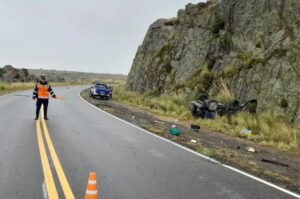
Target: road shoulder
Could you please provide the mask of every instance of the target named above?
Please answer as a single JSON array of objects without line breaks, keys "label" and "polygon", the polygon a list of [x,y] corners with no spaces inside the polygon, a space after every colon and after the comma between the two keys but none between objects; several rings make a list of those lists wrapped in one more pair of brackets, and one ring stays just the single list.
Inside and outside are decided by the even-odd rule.
[{"label": "road shoulder", "polygon": [[[279,151],[268,147],[262,146],[241,138],[237,138],[229,137],[220,133],[212,132],[207,129],[202,129],[198,132],[193,131],[190,127],[190,124],[182,123],[175,121],[175,118],[165,118],[159,117],[148,112],[137,108],[112,101],[108,101],[90,98],[87,91],[85,91],[80,94],[85,100],[99,108],[132,124],[145,129],[155,134],[173,141],[200,153],[217,160],[224,164],[230,165],[278,185],[298,193],[300,193],[300,171],[298,167],[300,164],[300,158],[298,154]],[[170,135],[168,131],[174,123],[181,131],[181,136],[179,137]],[[258,151],[255,153],[250,153],[244,149],[250,146],[253,147]],[[282,163],[286,163],[288,166],[267,162],[261,160],[271,160]],[[198,143],[194,143],[190,140],[194,140]]]}]

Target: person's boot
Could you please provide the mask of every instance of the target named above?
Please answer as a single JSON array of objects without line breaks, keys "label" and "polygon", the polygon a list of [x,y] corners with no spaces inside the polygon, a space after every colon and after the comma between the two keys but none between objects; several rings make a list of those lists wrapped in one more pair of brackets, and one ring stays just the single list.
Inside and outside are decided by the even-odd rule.
[{"label": "person's boot", "polygon": [[35,120],[38,120],[40,118],[37,116],[36,115]]},{"label": "person's boot", "polygon": [[47,116],[44,116],[45,121],[46,120],[49,120]]}]

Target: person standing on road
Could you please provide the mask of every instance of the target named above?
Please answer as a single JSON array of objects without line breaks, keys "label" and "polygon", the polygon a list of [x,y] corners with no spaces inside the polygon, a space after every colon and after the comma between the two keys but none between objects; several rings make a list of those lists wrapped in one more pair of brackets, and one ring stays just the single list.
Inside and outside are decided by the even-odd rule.
[{"label": "person standing on road", "polygon": [[48,121],[47,112],[49,101],[49,92],[53,98],[56,98],[56,96],[50,85],[48,83],[45,76],[41,76],[41,78],[39,82],[36,85],[33,92],[33,100],[37,99],[36,106],[36,115],[35,120],[38,120],[40,109],[42,104],[44,108],[44,119]]}]

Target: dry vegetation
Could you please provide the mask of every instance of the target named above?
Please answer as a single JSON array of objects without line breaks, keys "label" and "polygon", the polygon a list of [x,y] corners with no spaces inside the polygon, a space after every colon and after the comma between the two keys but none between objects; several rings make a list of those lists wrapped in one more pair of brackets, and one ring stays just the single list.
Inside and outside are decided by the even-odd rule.
[{"label": "dry vegetation", "polygon": [[[25,90],[29,89],[33,89],[35,85],[35,83],[33,82],[24,82],[8,83],[0,82],[0,95],[6,94],[17,91]],[[60,86],[75,85],[79,85],[84,83],[72,83],[58,83],[54,82],[50,84],[52,85],[50,86]]]},{"label": "dry vegetation", "polygon": [[[178,119],[181,122],[198,124],[212,130],[232,136],[246,138],[262,145],[266,145],[286,151],[291,151],[300,152],[300,130],[293,127],[285,117],[280,115],[273,115],[270,113],[266,112],[253,115],[246,113],[241,113],[228,117],[217,117],[212,120],[196,119],[190,114],[189,107],[189,101],[185,101],[167,96],[156,96],[151,93],[146,93],[142,94],[134,92],[128,91],[123,83],[120,82],[114,85],[114,100],[126,104],[138,107],[144,110],[149,111],[160,116],[164,116]],[[227,101],[232,99],[232,95],[224,82],[221,81],[215,85],[211,91],[211,94],[218,93],[215,98],[221,101]],[[243,135],[242,130],[244,128],[249,128],[253,133],[249,136]]]}]

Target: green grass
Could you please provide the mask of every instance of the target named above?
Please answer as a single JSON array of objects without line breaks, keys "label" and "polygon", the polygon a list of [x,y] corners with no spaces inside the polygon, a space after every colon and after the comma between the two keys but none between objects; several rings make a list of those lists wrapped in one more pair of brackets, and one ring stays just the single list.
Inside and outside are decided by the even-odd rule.
[{"label": "green grass", "polygon": [[[189,104],[191,100],[182,100],[167,96],[156,96],[150,93],[146,93],[142,94],[126,90],[125,84],[114,84],[114,100],[122,103],[131,105],[153,113],[157,115],[179,120],[181,122],[189,124],[198,124],[211,130],[226,134],[230,136],[244,138],[260,144],[270,146],[285,151],[291,151],[300,152],[300,130],[293,127],[285,117],[281,116],[277,116],[267,112],[260,113],[253,115],[247,113],[241,112],[230,117],[217,117],[212,120],[194,119],[189,110]],[[232,96],[226,88],[222,87],[225,97],[225,101],[232,97]],[[252,136],[247,136],[243,135],[242,130],[244,128],[249,128],[252,132]],[[216,97],[220,99],[221,95]]]},{"label": "green grass", "polygon": [[[213,120],[199,120],[198,123],[208,128],[233,136],[238,137],[242,137],[264,145],[271,146],[285,151],[288,150],[296,151],[300,152],[300,133],[299,129],[294,128],[283,116],[275,116],[270,113],[266,112],[254,115],[246,113],[241,112],[237,114],[230,117],[218,117]],[[246,136],[242,134],[242,128],[249,128],[252,132],[252,136]]]},{"label": "green grass", "polygon": [[127,91],[124,85],[120,85],[116,86],[115,84],[114,89],[114,100],[127,104],[133,105],[144,109],[151,110],[151,112],[156,113],[162,115],[171,116],[175,116],[184,117],[188,112],[187,106],[184,102],[174,98],[171,98],[167,96],[161,96],[159,97],[154,95],[150,93],[141,94],[139,93]]},{"label": "green grass", "polygon": [[36,85],[33,83],[10,83],[12,84],[0,82],[0,94],[3,94],[8,93],[13,91],[24,90],[29,89],[34,87]]}]

